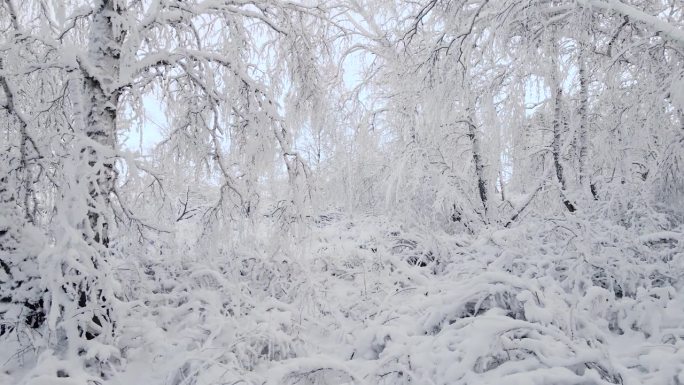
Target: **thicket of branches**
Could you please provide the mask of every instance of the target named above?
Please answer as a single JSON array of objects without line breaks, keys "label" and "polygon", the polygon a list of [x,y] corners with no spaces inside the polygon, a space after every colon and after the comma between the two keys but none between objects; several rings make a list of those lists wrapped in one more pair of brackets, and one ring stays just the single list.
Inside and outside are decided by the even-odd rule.
[{"label": "thicket of branches", "polygon": [[[321,1],[143,0],[1,0],[0,5],[0,341],[1,383],[300,384],[483,384],[684,384],[684,236],[684,3],[665,0],[433,0],[414,2],[338,0]],[[158,104],[165,121],[151,122],[150,99]],[[137,146],[137,134],[156,138],[151,147]]]}]

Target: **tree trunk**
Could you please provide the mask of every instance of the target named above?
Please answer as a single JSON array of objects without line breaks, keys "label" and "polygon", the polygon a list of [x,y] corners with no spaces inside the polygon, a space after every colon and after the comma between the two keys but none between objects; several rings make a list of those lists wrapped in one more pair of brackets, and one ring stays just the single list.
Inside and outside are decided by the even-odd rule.
[{"label": "tree trunk", "polygon": [[484,216],[486,221],[488,222],[488,192],[485,171],[485,166],[482,157],[480,140],[477,134],[477,129],[471,117],[468,123],[468,136],[472,145],[473,159],[477,181],[478,191],[480,199],[483,205],[485,215]]},{"label": "tree trunk", "polygon": [[110,204],[110,197],[115,185],[114,155],[113,151],[116,146],[116,131],[117,109],[120,91],[115,88],[119,72],[120,48],[123,37],[115,20],[122,12],[116,0],[103,0],[95,3],[88,45],[88,67],[84,67],[83,128],[85,135],[89,141],[81,147],[81,159],[87,161],[88,167],[78,172],[77,177],[81,183],[87,183],[89,199],[87,217],[82,226],[83,236],[93,248],[94,254],[90,256],[93,267],[97,272],[94,276],[85,276],[79,281],[78,298],[78,307],[93,309],[93,315],[86,325],[81,325],[81,331],[88,340],[110,332],[112,327],[110,298],[105,294],[107,263],[109,252],[109,234],[110,224],[106,215]]},{"label": "tree trunk", "polygon": [[[21,111],[17,110],[14,104],[15,92],[12,86],[4,76],[0,75],[0,88],[3,92],[6,99],[4,107],[8,114],[12,116],[19,126],[20,144],[19,143],[20,157],[18,173],[21,177],[21,182],[23,193],[22,201],[24,214],[25,218],[31,223],[33,223],[33,217],[31,213],[29,201],[33,194],[33,190],[31,186],[31,171],[28,162],[28,148],[30,139],[28,135],[28,126],[27,117]],[[2,71],[4,66],[3,60],[0,56],[0,71]]]},{"label": "tree trunk", "polygon": [[[116,0],[104,0],[99,2],[90,32],[88,57],[96,72],[87,74],[85,79],[86,113],[85,132],[87,137],[107,149],[115,149],[116,143],[116,130],[117,108],[120,91],[114,88],[119,72],[120,48],[123,35],[117,32],[112,19],[122,11],[116,4]],[[114,187],[114,159],[112,154],[100,154],[98,150],[89,145],[85,150],[91,174],[89,182],[89,193],[93,201],[103,203],[106,208],[109,204],[109,197]],[[88,215],[94,241],[107,248],[109,244],[108,228],[109,224],[96,208],[91,205]]]},{"label": "tree trunk", "polygon": [[572,213],[576,210],[574,206],[566,196],[566,180],[564,176],[563,167],[561,161],[561,136],[562,120],[561,113],[562,93],[562,89],[560,85],[556,83],[556,89],[554,101],[553,135],[552,148],[553,157],[555,170],[557,179],[560,185],[560,190],[561,198],[565,207]]},{"label": "tree trunk", "polygon": [[591,182],[588,169],[588,86],[588,82],[586,70],[586,64],[584,58],[583,47],[579,59],[579,70],[580,100],[579,112],[580,124],[578,136],[579,154],[579,179],[582,192],[588,195]]}]

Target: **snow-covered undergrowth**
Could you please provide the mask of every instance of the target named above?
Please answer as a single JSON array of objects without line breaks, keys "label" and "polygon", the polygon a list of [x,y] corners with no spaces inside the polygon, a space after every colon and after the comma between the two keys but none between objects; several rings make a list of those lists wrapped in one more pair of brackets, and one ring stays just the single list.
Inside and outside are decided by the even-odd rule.
[{"label": "snow-covered undergrowth", "polygon": [[[251,384],[684,384],[683,229],[663,221],[615,224],[597,214],[592,218],[573,215],[544,220],[531,218],[511,229],[486,230],[478,237],[431,232],[380,217],[329,215],[311,223],[304,237],[295,243],[256,235],[231,242],[176,240],[176,253],[151,245],[144,258],[135,256],[115,267],[120,285],[115,351],[92,352],[110,356],[111,367],[102,368],[105,380],[78,373],[68,360],[57,360],[51,350],[29,344],[30,331],[3,336],[5,346],[23,347],[21,351],[3,351],[3,372],[0,383],[53,384],[87,383],[172,385]],[[259,228],[254,234],[267,234],[269,229]]]}]

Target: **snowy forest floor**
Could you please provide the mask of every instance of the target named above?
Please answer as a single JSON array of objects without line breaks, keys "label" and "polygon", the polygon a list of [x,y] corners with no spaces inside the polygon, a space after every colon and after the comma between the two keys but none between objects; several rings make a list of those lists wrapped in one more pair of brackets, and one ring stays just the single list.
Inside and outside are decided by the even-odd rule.
[{"label": "snowy forest floor", "polygon": [[[117,338],[118,352],[104,347],[86,354],[115,363],[104,369],[107,384],[191,385],[226,384],[684,384],[684,345],[683,246],[682,227],[663,220],[648,225],[614,224],[597,216],[590,219],[571,214],[566,217],[527,220],[513,229],[487,230],[476,237],[424,231],[377,216],[321,216],[290,249],[275,245],[288,244],[257,235],[270,233],[256,228],[252,239],[242,239],[231,247],[185,247],[184,253],[156,255],[152,244],[145,260],[133,258],[114,267],[124,299],[118,303]],[[85,384],[89,375],[42,346],[17,353],[15,349],[2,349],[0,383]],[[3,337],[2,345],[30,346],[31,330]],[[61,370],[70,376],[56,383],[54,373]]]}]

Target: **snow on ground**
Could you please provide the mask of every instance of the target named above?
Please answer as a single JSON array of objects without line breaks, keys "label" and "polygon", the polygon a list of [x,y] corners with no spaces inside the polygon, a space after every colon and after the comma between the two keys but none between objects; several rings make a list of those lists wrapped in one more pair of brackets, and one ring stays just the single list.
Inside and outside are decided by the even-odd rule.
[{"label": "snow on ground", "polygon": [[[682,228],[633,236],[621,226],[569,218],[535,221],[507,230],[488,230],[477,238],[422,231],[383,218],[338,216],[312,227],[309,235],[290,248],[277,247],[256,235],[249,242],[259,247],[215,248],[220,252],[168,256],[118,266],[125,297],[117,311],[128,316],[118,321],[119,359],[106,383],[114,385],[143,384],[275,384],[684,384],[684,298],[682,294]],[[85,375],[58,379],[44,374],[70,364],[56,361],[47,350],[37,359],[42,363],[33,370],[19,370],[19,361],[7,357],[0,383],[55,384],[87,383]]]}]

